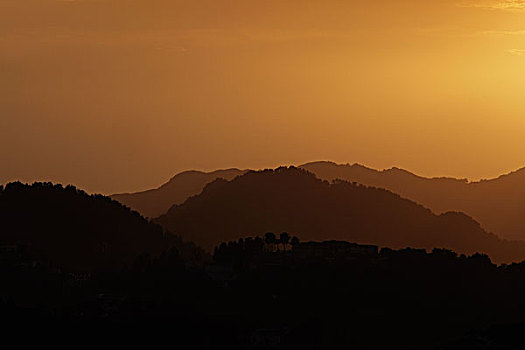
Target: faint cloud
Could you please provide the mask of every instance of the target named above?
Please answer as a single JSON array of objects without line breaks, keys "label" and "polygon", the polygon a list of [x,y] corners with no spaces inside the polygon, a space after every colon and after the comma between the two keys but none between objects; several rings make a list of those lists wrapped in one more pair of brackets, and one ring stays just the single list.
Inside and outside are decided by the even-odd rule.
[{"label": "faint cloud", "polygon": [[525,35],[525,30],[504,31],[495,30],[491,30],[489,31],[484,31],[479,33],[482,34],[487,35],[504,36],[516,36]]},{"label": "faint cloud", "polygon": [[509,52],[511,54],[521,56],[525,56],[525,49],[511,49],[506,52]]},{"label": "faint cloud", "polygon": [[513,11],[525,11],[525,0],[488,0],[482,1],[484,0],[479,1],[464,1],[459,4],[459,6],[464,7],[472,7],[490,9],[504,10]]}]

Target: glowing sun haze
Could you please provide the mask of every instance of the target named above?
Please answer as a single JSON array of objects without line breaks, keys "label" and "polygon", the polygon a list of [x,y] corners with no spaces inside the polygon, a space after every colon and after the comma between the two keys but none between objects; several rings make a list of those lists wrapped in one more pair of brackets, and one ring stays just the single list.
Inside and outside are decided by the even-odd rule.
[{"label": "glowing sun haze", "polygon": [[0,0],[0,183],[18,179],[25,181],[48,180],[76,184],[88,190],[108,193],[144,189],[161,184],[177,171],[195,168],[205,170],[228,167],[259,168],[324,159],[342,162],[358,162],[377,168],[400,166],[424,175],[487,178],[525,165],[525,1],[381,0],[374,1],[242,0],[219,1],[127,0]]}]

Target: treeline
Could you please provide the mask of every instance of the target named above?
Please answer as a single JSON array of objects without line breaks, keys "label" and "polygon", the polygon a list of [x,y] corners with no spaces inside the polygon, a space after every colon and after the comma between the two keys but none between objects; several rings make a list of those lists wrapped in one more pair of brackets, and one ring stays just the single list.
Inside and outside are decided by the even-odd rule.
[{"label": "treeline", "polygon": [[189,261],[182,257],[178,249],[172,248],[158,254],[142,254],[118,270],[99,270],[88,274],[59,271],[44,263],[23,264],[23,255],[2,260],[0,272],[2,295],[0,306],[0,316],[12,325],[85,329],[95,326],[115,331],[131,327],[145,334],[154,334],[162,339],[171,339],[172,343],[190,345],[200,348],[264,349],[385,348],[447,348],[464,334],[496,324],[514,324],[525,321],[525,263],[495,266],[485,254],[459,255],[449,250],[435,249],[429,252],[419,249],[381,249],[344,242],[300,242],[286,247],[267,236],[246,238],[218,245],[212,261],[204,259]]},{"label": "treeline", "polygon": [[[418,348],[454,349],[472,338],[465,334],[495,325],[503,325],[497,329],[523,329],[515,325],[525,321],[525,302],[521,296],[525,291],[525,263],[495,265],[486,254],[463,255],[447,249],[426,250],[409,248],[395,250],[388,248],[370,249],[374,246],[363,246],[345,242],[302,242],[287,250],[272,250],[264,239],[255,237],[221,244],[213,256],[217,262],[233,268],[233,276],[222,277],[227,281],[227,290],[239,299],[233,308],[240,319],[256,320],[267,327],[273,329],[287,346],[300,342],[296,337],[305,341],[304,348]],[[490,344],[491,331],[483,343]],[[256,242],[259,249],[246,249]]]},{"label": "treeline", "polygon": [[299,244],[299,239],[295,236],[291,237],[289,233],[283,232],[278,236],[272,232],[267,232],[262,239],[260,236],[241,238],[236,241],[223,242],[219,246],[215,247],[213,257],[216,262],[241,264],[253,260],[253,259],[272,252],[286,252],[289,248],[293,248]]}]

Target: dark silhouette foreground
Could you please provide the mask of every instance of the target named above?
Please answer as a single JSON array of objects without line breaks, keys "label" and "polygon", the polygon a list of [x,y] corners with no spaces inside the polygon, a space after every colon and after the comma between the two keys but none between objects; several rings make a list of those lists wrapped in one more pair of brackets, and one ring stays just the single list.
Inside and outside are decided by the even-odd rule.
[{"label": "dark silhouette foreground", "polygon": [[393,249],[339,241],[303,242],[292,231],[269,231],[258,237],[245,237],[217,244],[212,258],[190,243],[185,243],[112,200],[101,196],[90,196],[74,188],[48,184],[23,185],[16,183],[0,189],[1,220],[0,243],[0,320],[5,334],[25,333],[18,341],[33,339],[42,344],[46,337],[58,342],[104,345],[137,346],[140,337],[149,346],[168,344],[176,348],[221,349],[463,349],[474,347],[485,349],[497,343],[500,349],[510,345],[505,340],[516,339],[525,322],[525,263],[497,266],[484,254],[459,255],[449,250]]},{"label": "dark silhouette foreground", "polygon": [[[175,346],[216,349],[226,348],[235,349],[429,349],[466,348],[461,344],[471,344],[477,333],[499,336],[522,328],[510,324],[525,322],[525,269],[522,264],[495,266],[486,255],[459,256],[448,250],[435,249],[430,253],[415,249],[394,250],[337,241],[296,243],[285,251],[282,241],[267,242],[257,237],[222,244],[215,250],[214,261],[190,264],[173,248],[157,256],[143,255],[121,271],[99,269],[89,274],[58,271],[41,262],[27,265],[28,259],[21,253],[3,257],[0,270],[2,297],[0,304],[0,317],[12,328],[32,330],[62,329],[62,338],[78,334],[92,341],[118,337],[120,344],[132,343],[136,336],[154,337],[149,341],[170,341]],[[499,325],[496,331],[483,331],[492,325]]]}]

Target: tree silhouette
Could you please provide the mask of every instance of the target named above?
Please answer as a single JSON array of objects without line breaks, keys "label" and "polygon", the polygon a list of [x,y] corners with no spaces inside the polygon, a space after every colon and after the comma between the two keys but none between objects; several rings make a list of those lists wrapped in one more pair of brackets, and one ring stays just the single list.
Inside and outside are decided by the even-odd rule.
[{"label": "tree silhouette", "polygon": [[274,233],[272,232],[267,232],[265,235],[265,243],[271,248],[269,249],[273,251],[273,248],[276,241],[276,237]]},{"label": "tree silhouette", "polygon": [[295,236],[294,235],[291,239],[290,243],[292,247],[294,247],[298,245],[299,243],[299,239]]},{"label": "tree silhouette", "polygon": [[290,240],[290,235],[286,232],[282,232],[280,235],[280,242],[283,246],[283,250],[286,251],[287,245]]}]

